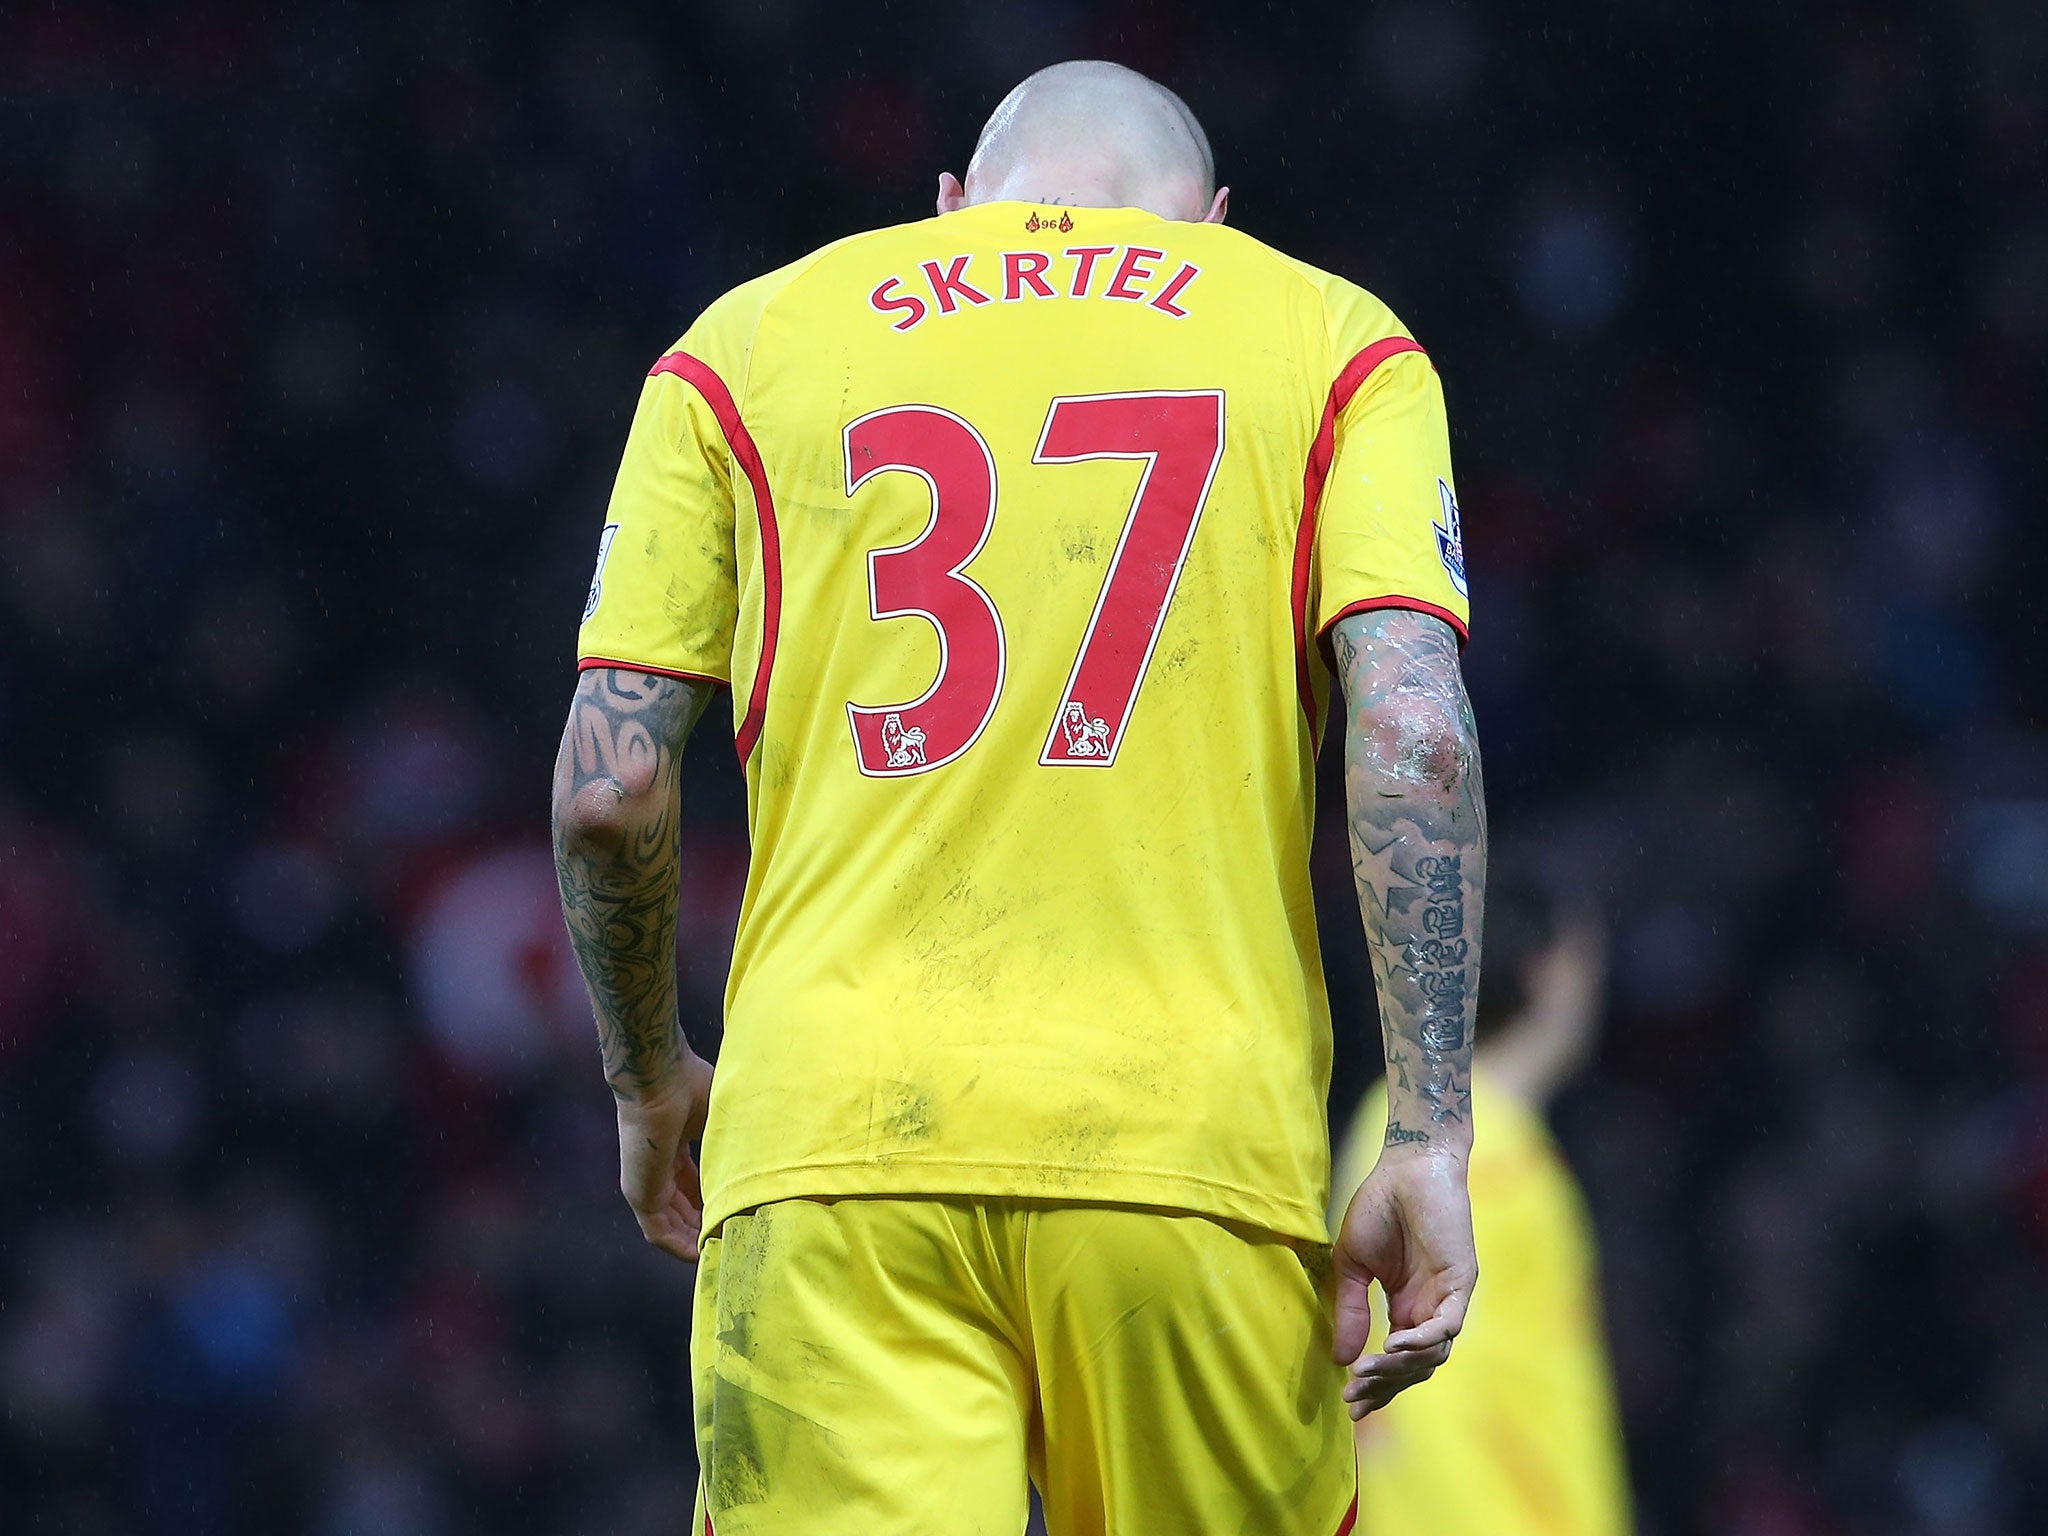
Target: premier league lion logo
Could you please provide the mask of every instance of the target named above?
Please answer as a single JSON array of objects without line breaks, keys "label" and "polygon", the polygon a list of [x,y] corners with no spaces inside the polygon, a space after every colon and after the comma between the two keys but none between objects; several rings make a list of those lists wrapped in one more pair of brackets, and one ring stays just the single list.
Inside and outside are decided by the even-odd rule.
[{"label": "premier league lion logo", "polygon": [[925,747],[926,735],[924,729],[914,726],[905,728],[898,713],[891,712],[885,716],[881,731],[881,741],[887,756],[888,767],[899,768],[924,765],[926,761]]},{"label": "premier league lion logo", "polygon": [[1107,757],[1109,750],[1109,731],[1104,719],[1089,717],[1082,703],[1075,701],[1064,705],[1061,721],[1069,758],[1098,759]]}]

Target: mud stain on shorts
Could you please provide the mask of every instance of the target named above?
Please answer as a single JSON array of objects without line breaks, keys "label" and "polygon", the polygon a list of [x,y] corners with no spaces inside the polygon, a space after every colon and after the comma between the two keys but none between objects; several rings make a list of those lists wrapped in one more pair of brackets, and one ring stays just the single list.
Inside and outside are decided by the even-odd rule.
[{"label": "mud stain on shorts", "polygon": [[839,1436],[820,1422],[756,1392],[720,1372],[715,1377],[709,1459],[704,1476],[712,1510],[724,1510],[768,1501],[792,1461],[813,1468],[822,1460],[816,1441],[838,1442]]},{"label": "mud stain on shorts", "polygon": [[745,1359],[751,1357],[753,1347],[752,1324],[763,1274],[776,1240],[776,1210],[772,1204],[730,1217],[720,1231],[721,1250],[717,1284],[717,1342],[720,1349]]}]

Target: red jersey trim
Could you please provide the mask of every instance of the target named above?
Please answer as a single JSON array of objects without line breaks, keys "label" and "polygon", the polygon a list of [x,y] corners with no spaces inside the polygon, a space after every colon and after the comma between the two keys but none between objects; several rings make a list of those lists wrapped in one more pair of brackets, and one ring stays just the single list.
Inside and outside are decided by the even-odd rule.
[{"label": "red jersey trim", "polygon": [[1354,1492],[1354,1497],[1347,1512],[1342,1521],[1335,1531],[1334,1536],[1349,1536],[1355,1527],[1358,1511],[1358,1496]]},{"label": "red jersey trim", "polygon": [[1320,643],[1335,625],[1346,618],[1362,612],[1393,609],[1414,611],[1440,619],[1455,631],[1462,651],[1469,638],[1467,623],[1453,612],[1434,603],[1404,595],[1394,594],[1351,603],[1330,618],[1316,633]]},{"label": "red jersey trim", "polygon": [[733,456],[748,479],[753,492],[759,524],[763,563],[764,613],[762,645],[747,708],[736,733],[735,747],[743,768],[761,732],[779,633],[782,587],[779,534],[768,480],[757,448],[725,383],[707,364],[680,349],[661,358],[648,375],[674,374],[695,387],[713,412]]},{"label": "red jersey trim", "polygon": [[1314,740],[1316,733],[1315,703],[1310,663],[1308,598],[1313,562],[1315,525],[1324,484],[1334,455],[1336,419],[1371,374],[1386,359],[1407,352],[1425,351],[1410,337],[1387,337],[1366,347],[1348,361],[1332,385],[1305,468],[1302,503],[1293,570],[1292,597],[1298,694]]},{"label": "red jersey trim", "polygon": [[706,674],[657,666],[640,662],[602,656],[579,657],[577,668],[578,672],[602,668],[612,668],[674,678],[680,680],[700,682],[719,688],[729,688],[730,684],[726,681]]}]

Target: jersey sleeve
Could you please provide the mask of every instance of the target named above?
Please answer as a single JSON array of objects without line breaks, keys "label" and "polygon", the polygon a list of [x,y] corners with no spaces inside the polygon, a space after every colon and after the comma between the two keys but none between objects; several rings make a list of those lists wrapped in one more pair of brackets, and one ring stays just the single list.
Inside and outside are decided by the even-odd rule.
[{"label": "jersey sleeve", "polygon": [[739,603],[736,578],[734,466],[714,410],[698,389],[676,372],[658,368],[646,379],[613,488],[579,636],[579,668],[618,665],[729,683]]},{"label": "jersey sleeve", "polygon": [[1445,406],[1439,379],[1425,352],[1403,334],[1370,342],[1350,357],[1331,397],[1334,414],[1328,464],[1316,518],[1317,589],[1313,629],[1319,640],[1341,618],[1368,609],[1405,608],[1431,614],[1451,624],[1462,643],[1468,631],[1469,607],[1461,524],[1450,460]]}]

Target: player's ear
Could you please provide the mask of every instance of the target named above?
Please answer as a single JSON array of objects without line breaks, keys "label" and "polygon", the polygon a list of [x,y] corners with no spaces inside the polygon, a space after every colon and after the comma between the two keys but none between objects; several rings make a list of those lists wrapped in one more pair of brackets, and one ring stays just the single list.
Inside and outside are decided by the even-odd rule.
[{"label": "player's ear", "polygon": [[967,193],[959,179],[949,172],[940,174],[936,211],[942,215],[957,211],[967,206]]},{"label": "player's ear", "polygon": [[1221,224],[1225,222],[1230,188],[1224,186],[1217,189],[1208,211],[1201,222]]}]

